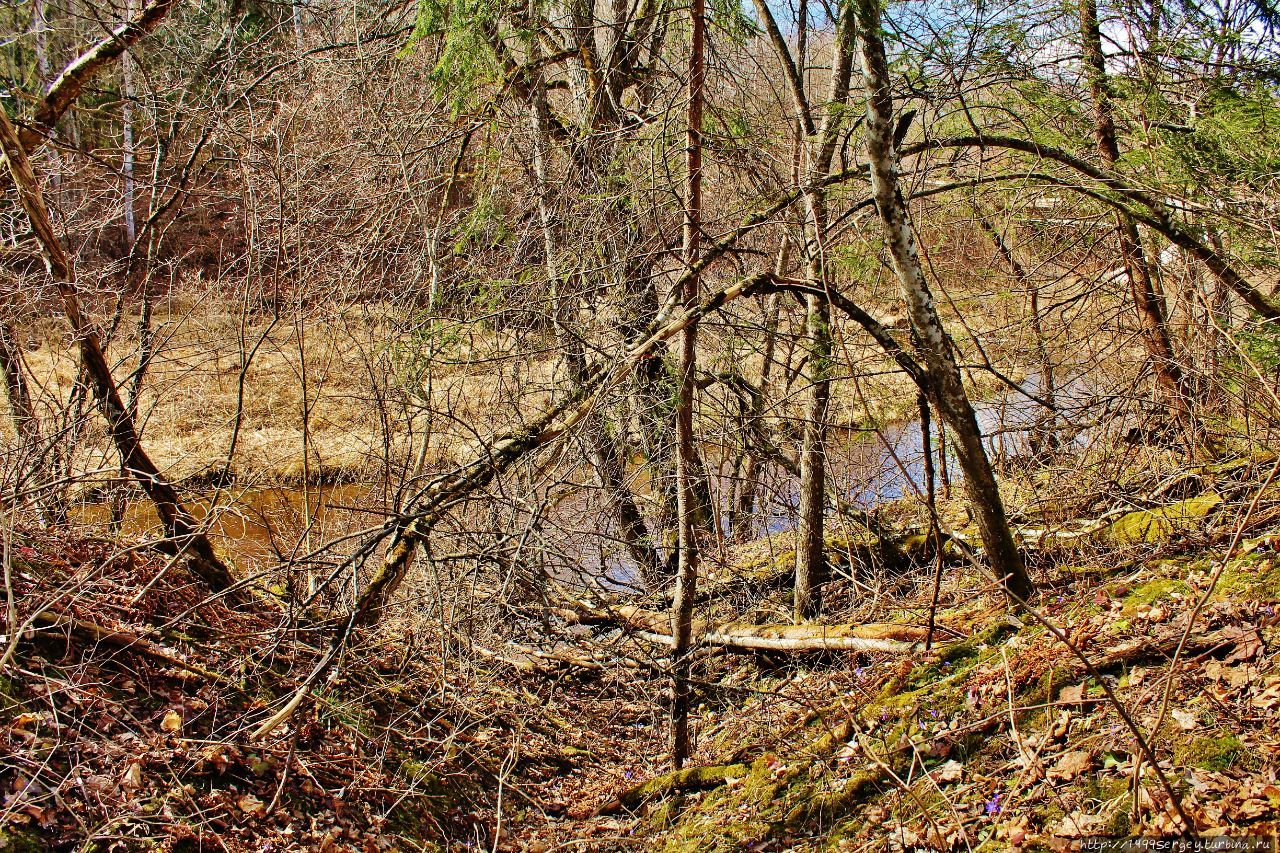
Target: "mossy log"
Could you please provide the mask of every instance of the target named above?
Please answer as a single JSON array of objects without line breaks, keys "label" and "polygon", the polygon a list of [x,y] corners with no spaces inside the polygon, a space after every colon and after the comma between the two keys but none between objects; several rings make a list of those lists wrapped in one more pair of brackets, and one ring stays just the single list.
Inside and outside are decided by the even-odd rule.
[{"label": "mossy log", "polygon": [[1099,531],[1097,535],[1100,541],[1112,545],[1156,544],[1170,540],[1175,534],[1191,532],[1203,526],[1205,520],[1222,502],[1222,497],[1214,492],[1207,492],[1199,496],[1180,501],[1164,507],[1136,511],[1125,514]]},{"label": "mossy log", "polygon": [[670,772],[646,781],[623,792],[597,810],[598,815],[609,814],[625,809],[635,809],[653,800],[663,798],[675,793],[716,788],[732,779],[739,779],[747,776],[750,769],[746,764],[731,764],[687,768]]}]

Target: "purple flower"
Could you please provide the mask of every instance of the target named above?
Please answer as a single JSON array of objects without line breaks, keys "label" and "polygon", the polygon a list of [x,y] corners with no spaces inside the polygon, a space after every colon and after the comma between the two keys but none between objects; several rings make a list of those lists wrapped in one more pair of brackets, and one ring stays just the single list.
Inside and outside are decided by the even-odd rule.
[{"label": "purple flower", "polygon": [[1002,795],[1000,792],[996,792],[991,799],[984,803],[985,815],[994,815],[1000,813],[1001,808],[1000,801]]}]

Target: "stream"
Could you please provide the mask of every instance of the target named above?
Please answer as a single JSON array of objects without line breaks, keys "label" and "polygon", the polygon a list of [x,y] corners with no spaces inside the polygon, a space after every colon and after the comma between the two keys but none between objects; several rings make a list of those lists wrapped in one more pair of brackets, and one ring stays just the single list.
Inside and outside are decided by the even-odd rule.
[{"label": "stream", "polygon": [[[320,486],[283,486],[254,489],[231,488],[203,496],[189,504],[198,521],[206,521],[213,506],[218,508],[208,523],[211,536],[220,548],[235,555],[241,570],[261,570],[275,563],[304,555],[334,536],[379,524],[383,517],[381,487],[362,483]],[[876,430],[844,430],[828,450],[829,480],[854,504],[866,509],[925,492],[922,425],[918,417]],[[599,525],[601,507],[597,491],[585,490],[554,508],[556,522],[564,524],[565,534],[560,545],[561,571],[594,577],[607,586],[632,587],[635,574],[623,551]],[[975,414],[993,460],[1027,455],[1033,430],[1047,411],[1031,397],[1042,392],[1039,376],[1032,373],[1020,386],[1024,394],[1011,389],[991,399],[975,403]],[[774,470],[761,479],[755,535],[783,532],[795,526],[798,480]],[[137,499],[129,504],[122,526],[123,533],[134,536],[153,535],[159,524],[150,504]],[[1067,409],[1086,404],[1092,389],[1078,377],[1057,388],[1057,400]],[[77,513],[82,521],[105,524],[110,516],[106,504],[87,504]],[[724,506],[730,478],[712,469],[713,496]],[[947,471],[953,484],[959,479],[958,467],[948,447]],[[1086,431],[1075,430],[1072,442],[1086,442]]]}]

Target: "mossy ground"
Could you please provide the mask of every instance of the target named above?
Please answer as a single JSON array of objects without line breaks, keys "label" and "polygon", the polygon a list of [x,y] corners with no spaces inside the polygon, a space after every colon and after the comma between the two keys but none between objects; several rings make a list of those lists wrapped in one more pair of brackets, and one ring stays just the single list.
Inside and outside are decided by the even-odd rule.
[{"label": "mossy ground", "polygon": [[[658,849],[670,851],[909,849],[914,844],[937,849],[1050,849],[1070,835],[1172,832],[1174,817],[1159,779],[1144,765],[1135,801],[1132,773],[1141,749],[1098,683],[1065,646],[1033,619],[1013,620],[986,610],[986,624],[969,636],[909,661],[874,660],[845,671],[799,664],[785,683],[772,676],[766,691],[787,687],[810,696],[810,710],[789,725],[761,725],[752,718],[778,713],[765,702],[739,709],[740,726],[725,724],[707,744],[709,763],[719,754],[750,763],[746,776],[711,790],[648,803],[635,829]],[[1280,691],[1280,668],[1259,652],[1250,659],[1248,643],[1182,661],[1160,733],[1152,734],[1167,667],[1167,654],[1122,656],[1101,673],[1152,745],[1197,831],[1263,832],[1280,820],[1280,800],[1262,793],[1278,765],[1276,754],[1259,750],[1258,743],[1276,743],[1280,730],[1274,717],[1223,714],[1258,703],[1260,690]],[[1170,634],[1205,592],[1216,561],[1210,552],[1152,559],[1119,577],[1103,563],[1090,571],[1065,575],[1062,587],[1045,593],[1041,610],[1096,661],[1145,637],[1154,645]],[[1200,617],[1202,631],[1239,625],[1280,583],[1280,563],[1267,546],[1254,544],[1228,562]],[[1263,636],[1278,640],[1276,628],[1262,626]]]}]

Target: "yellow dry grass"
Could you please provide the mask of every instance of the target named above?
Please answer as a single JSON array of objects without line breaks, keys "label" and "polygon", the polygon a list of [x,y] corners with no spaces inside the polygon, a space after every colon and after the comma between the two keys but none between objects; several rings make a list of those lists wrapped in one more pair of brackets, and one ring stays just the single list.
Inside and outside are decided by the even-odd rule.
[{"label": "yellow dry grass", "polygon": [[[382,310],[359,309],[322,317],[243,318],[235,302],[189,295],[164,301],[155,313],[156,347],[139,403],[144,446],[163,471],[174,480],[198,478],[229,467],[242,482],[352,481],[379,469],[384,462],[442,464],[459,460],[476,440],[517,421],[509,370],[487,363],[469,365],[456,363],[481,347],[501,346],[492,333],[475,332],[445,360],[433,363],[429,406],[425,393],[405,395],[400,362],[411,343]],[[47,414],[63,407],[71,396],[77,374],[73,344],[59,318],[47,318],[19,330],[38,408]],[[115,463],[100,419],[91,416],[75,462],[78,473],[109,468]],[[125,388],[137,363],[136,317],[126,317],[109,351],[118,384]],[[547,381],[551,364],[524,360],[521,377],[527,385]],[[3,418],[0,435],[12,438],[12,422]],[[378,387],[395,389],[387,401],[372,391]],[[525,399],[532,406],[546,397],[534,392]],[[234,454],[228,458],[236,431]]]}]

